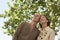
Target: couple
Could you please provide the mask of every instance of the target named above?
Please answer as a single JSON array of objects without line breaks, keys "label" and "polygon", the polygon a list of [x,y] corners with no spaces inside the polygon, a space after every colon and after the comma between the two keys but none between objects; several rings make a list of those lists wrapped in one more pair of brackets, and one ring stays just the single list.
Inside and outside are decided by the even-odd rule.
[{"label": "couple", "polygon": [[[23,22],[17,27],[12,39],[13,40],[54,40],[55,34],[53,30],[49,27],[50,23],[46,16],[41,15],[43,16],[41,16],[37,13],[35,13],[32,18],[32,21],[28,23],[28,22],[25,21]],[[36,27],[36,25],[38,22],[41,28],[41,30],[38,30]]]}]

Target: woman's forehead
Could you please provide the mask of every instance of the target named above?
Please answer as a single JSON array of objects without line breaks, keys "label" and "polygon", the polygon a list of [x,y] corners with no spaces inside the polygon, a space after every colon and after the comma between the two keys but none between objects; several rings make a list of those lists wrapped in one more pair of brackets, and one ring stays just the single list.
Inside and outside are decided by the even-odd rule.
[{"label": "woman's forehead", "polygon": [[44,19],[48,19],[43,15],[39,18]]}]

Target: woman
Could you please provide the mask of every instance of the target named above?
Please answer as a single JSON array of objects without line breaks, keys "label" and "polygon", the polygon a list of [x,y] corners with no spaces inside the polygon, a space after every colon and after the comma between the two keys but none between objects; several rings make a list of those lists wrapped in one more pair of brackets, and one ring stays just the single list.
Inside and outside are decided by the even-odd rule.
[{"label": "woman", "polygon": [[33,17],[31,22],[30,23],[26,22],[23,22],[17,27],[12,39],[13,40],[37,40],[37,37],[39,33],[39,31],[36,27],[36,24],[39,22],[40,16],[38,13],[35,13]]},{"label": "woman", "polygon": [[55,32],[53,31],[54,30],[49,27],[50,23],[47,17],[43,15],[42,15],[40,19],[40,22],[39,23],[41,27],[40,33],[37,39],[38,40],[54,40],[55,34]]}]

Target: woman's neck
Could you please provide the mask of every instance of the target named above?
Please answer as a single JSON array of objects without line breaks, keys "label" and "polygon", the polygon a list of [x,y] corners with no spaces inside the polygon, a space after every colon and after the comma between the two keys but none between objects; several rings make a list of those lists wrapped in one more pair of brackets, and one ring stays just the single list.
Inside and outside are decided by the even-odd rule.
[{"label": "woman's neck", "polygon": [[42,30],[46,28],[47,27],[47,23],[43,24],[42,25]]}]

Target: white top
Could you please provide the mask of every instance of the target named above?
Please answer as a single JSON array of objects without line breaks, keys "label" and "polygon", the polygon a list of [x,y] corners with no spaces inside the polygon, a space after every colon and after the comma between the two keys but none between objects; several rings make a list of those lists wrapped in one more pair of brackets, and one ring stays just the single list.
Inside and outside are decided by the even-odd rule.
[{"label": "white top", "polygon": [[54,40],[55,36],[55,32],[49,27],[44,28],[46,29],[40,30],[40,33],[37,39],[38,40]]}]

